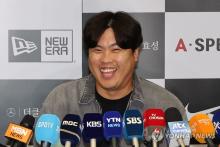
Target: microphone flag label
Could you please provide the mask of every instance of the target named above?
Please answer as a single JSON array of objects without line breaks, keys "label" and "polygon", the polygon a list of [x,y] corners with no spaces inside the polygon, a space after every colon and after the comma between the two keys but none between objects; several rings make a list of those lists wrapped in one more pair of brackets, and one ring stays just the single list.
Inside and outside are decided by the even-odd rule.
[{"label": "microphone flag label", "polygon": [[187,122],[188,121],[178,121],[174,122],[168,122],[168,124],[169,130],[171,135],[174,135],[174,138],[185,138],[186,136],[188,137],[191,133],[191,131]]},{"label": "microphone flag label", "polygon": [[138,110],[127,110],[124,114],[123,120],[124,124],[124,128],[123,129],[124,135],[126,139],[132,139],[132,137],[136,137],[142,139],[143,137],[143,129],[144,131],[143,120],[141,114]]},{"label": "microphone flag label", "polygon": [[214,125],[216,134],[217,137],[220,138],[220,111],[217,111],[216,113],[215,111],[212,121]]},{"label": "microphone flag label", "polygon": [[147,126],[151,126],[151,124],[154,124],[156,126],[166,126],[165,115],[164,111],[160,109],[149,109],[145,111],[144,114],[144,128],[149,127]]},{"label": "microphone flag label", "polygon": [[33,134],[32,130],[18,125],[11,123],[9,123],[9,125],[5,133],[5,137],[8,137],[19,141],[24,143],[28,143],[30,140]]},{"label": "microphone flag label", "polygon": [[108,140],[113,137],[121,137],[122,133],[122,121],[121,114],[119,112],[115,111],[109,111],[105,113],[103,118],[104,128],[103,126],[104,130],[104,135],[107,140]]},{"label": "microphone flag label", "polygon": [[214,126],[212,123],[212,122],[208,116],[209,115],[203,114],[197,114],[193,116],[189,121],[189,125],[191,129],[192,133],[192,136],[200,143],[206,143],[205,138],[213,138],[215,137],[215,133]]}]

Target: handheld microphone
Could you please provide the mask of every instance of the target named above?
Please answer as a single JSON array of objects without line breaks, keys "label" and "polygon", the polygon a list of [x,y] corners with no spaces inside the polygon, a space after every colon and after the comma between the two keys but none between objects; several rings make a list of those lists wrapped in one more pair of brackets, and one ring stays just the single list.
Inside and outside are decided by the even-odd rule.
[{"label": "handheld microphone", "polygon": [[79,115],[71,114],[67,114],[63,119],[61,124],[60,131],[60,138],[61,144],[65,146],[66,147],[76,146],[80,141],[81,131],[80,127],[81,123],[81,120]]},{"label": "handheld microphone", "polygon": [[34,125],[35,119],[33,116],[29,115],[25,115],[21,122],[20,121],[20,125],[18,125],[13,123],[9,123],[9,125],[5,133],[5,137],[9,140],[9,143],[11,147],[26,147],[26,144],[28,144],[33,135],[33,131],[32,130]]},{"label": "handheld microphone", "polygon": [[85,142],[88,143],[90,142],[90,146],[93,147],[97,146],[96,145],[96,140],[98,140],[98,141],[102,139],[103,139],[103,126],[102,115],[98,113],[88,113],[84,115],[83,122],[83,128],[82,135]]},{"label": "handheld microphone", "polygon": [[200,143],[208,143],[206,144],[210,147],[214,147],[217,146],[213,143],[212,139],[214,138],[215,134],[215,130],[213,125],[212,122],[208,116],[209,115],[203,114],[196,114],[189,120],[189,124],[192,132],[192,136]]},{"label": "handheld microphone", "polygon": [[217,138],[220,138],[220,111],[216,111],[218,112],[215,112],[212,120],[213,123],[215,128],[215,133]]},{"label": "handheld microphone", "polygon": [[152,139],[153,147],[157,147],[157,143],[163,139],[165,130],[166,123],[165,120],[165,116],[164,111],[160,109],[152,108],[153,109],[148,109],[144,112],[143,117],[144,115],[144,137],[147,142],[151,141]]},{"label": "handheld microphone", "polygon": [[56,143],[59,137],[60,121],[58,117],[56,115],[52,114],[42,114],[39,118],[36,125],[35,132],[36,140],[41,146],[42,147],[50,147],[51,145]]},{"label": "handheld microphone", "polygon": [[0,143],[0,147],[6,147],[6,146]]},{"label": "handheld microphone", "polygon": [[143,139],[143,132],[144,128],[143,125],[143,121],[141,113],[137,110],[126,110],[124,114],[123,121],[123,130],[124,138],[129,141],[132,141],[133,146],[135,147],[139,147],[138,139]]},{"label": "handheld microphone", "polygon": [[174,146],[178,147],[180,145],[181,147],[185,147],[185,146],[190,144],[191,131],[190,129],[187,121],[183,121],[182,117],[178,109],[171,107],[172,108],[168,108],[165,112],[165,117],[167,121],[167,128],[168,126],[167,133],[168,137],[167,137],[169,144],[169,146],[176,147]]},{"label": "handheld microphone", "polygon": [[219,144],[220,142],[220,111],[216,111],[218,112],[215,112],[212,118],[212,120],[215,130],[215,139],[213,139],[213,142],[217,144]]},{"label": "handheld microphone", "polygon": [[104,113],[103,120],[103,125],[104,137],[108,140],[112,139],[111,140],[112,142],[112,146],[115,147],[117,146],[117,142],[116,138],[121,138],[122,134],[122,118],[120,113],[116,111],[106,111],[108,112]]}]

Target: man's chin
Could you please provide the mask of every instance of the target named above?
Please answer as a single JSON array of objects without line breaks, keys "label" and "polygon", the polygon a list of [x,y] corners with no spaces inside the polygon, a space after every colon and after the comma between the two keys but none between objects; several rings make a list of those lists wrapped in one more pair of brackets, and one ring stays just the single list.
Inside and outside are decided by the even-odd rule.
[{"label": "man's chin", "polygon": [[102,83],[102,86],[101,87],[106,90],[110,90],[111,91],[116,89],[116,85],[114,84]]}]

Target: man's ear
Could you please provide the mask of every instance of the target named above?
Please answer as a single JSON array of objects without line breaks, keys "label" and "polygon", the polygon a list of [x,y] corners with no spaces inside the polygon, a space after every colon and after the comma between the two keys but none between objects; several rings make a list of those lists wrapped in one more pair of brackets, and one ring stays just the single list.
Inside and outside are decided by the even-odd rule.
[{"label": "man's ear", "polygon": [[138,48],[136,49],[135,49],[133,54],[134,56],[135,61],[137,62],[138,61],[141,50],[142,49]]}]

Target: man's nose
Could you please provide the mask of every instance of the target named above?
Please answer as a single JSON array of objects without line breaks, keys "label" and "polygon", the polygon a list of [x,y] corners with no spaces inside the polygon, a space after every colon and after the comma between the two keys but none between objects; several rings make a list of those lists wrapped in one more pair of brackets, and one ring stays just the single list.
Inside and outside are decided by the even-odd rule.
[{"label": "man's nose", "polygon": [[101,61],[105,63],[112,62],[113,54],[112,55],[111,51],[107,50],[105,50],[102,55],[101,60]]}]

